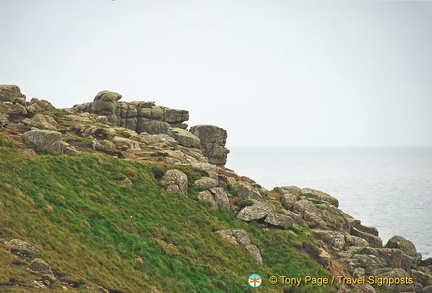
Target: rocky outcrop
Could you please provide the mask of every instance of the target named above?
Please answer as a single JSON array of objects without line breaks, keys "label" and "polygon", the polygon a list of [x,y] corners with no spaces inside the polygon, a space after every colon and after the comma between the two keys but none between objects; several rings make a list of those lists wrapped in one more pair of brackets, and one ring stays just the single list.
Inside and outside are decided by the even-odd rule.
[{"label": "rocky outcrop", "polygon": [[267,217],[267,215],[268,215],[274,211],[274,206],[268,203],[261,202],[259,201],[255,201],[254,205],[244,207],[237,215],[237,218],[241,220],[246,221],[261,220]]},{"label": "rocky outcrop", "polygon": [[227,137],[227,131],[219,127],[212,125],[199,125],[191,127],[190,132],[200,139],[203,153],[209,160],[211,164],[222,166],[226,164],[227,158],[229,151],[225,146]]},{"label": "rocky outcrop", "polygon": [[26,97],[21,92],[19,87],[15,85],[0,85],[0,102],[9,102],[14,103],[25,104]]},{"label": "rocky outcrop", "polygon": [[62,152],[61,143],[61,139],[62,135],[60,132],[45,130],[32,130],[23,134],[23,140],[27,143],[35,145],[36,150],[39,151],[46,152],[50,154],[59,154]]},{"label": "rocky outcrop", "polygon": [[170,128],[168,134],[173,137],[176,141],[178,141],[180,145],[193,148],[201,149],[201,143],[200,139],[188,131],[180,128]]}]

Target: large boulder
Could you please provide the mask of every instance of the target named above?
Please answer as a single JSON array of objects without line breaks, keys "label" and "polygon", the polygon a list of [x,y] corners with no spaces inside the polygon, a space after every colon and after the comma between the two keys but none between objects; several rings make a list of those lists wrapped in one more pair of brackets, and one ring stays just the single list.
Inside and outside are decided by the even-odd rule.
[{"label": "large boulder", "polygon": [[107,115],[116,114],[117,106],[117,101],[121,99],[122,95],[119,94],[115,92],[107,91],[102,91],[98,93],[94,99],[93,104],[93,110],[95,113],[103,115]]},{"label": "large boulder", "polygon": [[396,248],[401,249],[404,253],[408,255],[408,256],[415,257],[417,256],[417,253],[415,245],[409,240],[408,240],[401,236],[397,235],[396,235],[391,238],[390,238],[385,246],[387,248]]},{"label": "large boulder", "polygon": [[262,200],[262,196],[258,190],[249,183],[247,182],[241,182],[233,185],[233,188],[239,198],[244,199],[251,199],[260,201]]},{"label": "large boulder", "polygon": [[62,150],[61,145],[61,139],[62,135],[60,132],[45,130],[32,130],[27,132],[22,135],[24,142],[35,145],[37,151],[46,152],[50,154],[60,154]]},{"label": "large boulder", "polygon": [[229,151],[225,146],[227,137],[227,131],[219,127],[212,125],[199,125],[191,128],[190,132],[200,139],[202,147],[203,154],[208,158],[210,163],[213,164],[222,166],[226,164],[227,158]]},{"label": "large boulder", "polygon": [[214,188],[210,188],[210,192],[213,194],[214,198],[215,201],[219,210],[227,210],[231,207],[230,206],[227,193],[225,192],[223,188],[219,187],[212,187]]},{"label": "large boulder", "polygon": [[162,179],[163,180],[164,180],[167,186],[168,191],[172,192],[173,193],[186,195],[187,194],[188,184],[188,179],[187,175],[179,170],[173,169],[171,169],[166,172]]},{"label": "large boulder", "polygon": [[166,110],[161,107],[157,106],[154,106],[150,107],[146,107],[138,108],[138,112],[137,116],[141,118],[145,118],[155,120],[163,120],[164,115],[165,111]]},{"label": "large boulder", "polygon": [[9,102],[19,102],[17,101],[18,99],[21,103],[23,99],[25,102],[25,95],[22,94],[19,87],[15,85],[0,85],[0,101]]},{"label": "large boulder", "polygon": [[257,201],[253,204],[254,205],[244,207],[237,215],[237,218],[244,221],[260,220],[265,218],[268,214],[274,211],[274,206],[268,203],[261,202]]},{"label": "large boulder", "polygon": [[274,213],[269,213],[265,219],[265,223],[267,223],[271,225],[281,227],[285,229],[287,229],[291,227],[294,223],[294,219],[291,217],[287,215]]},{"label": "large boulder", "polygon": [[173,137],[176,141],[178,141],[180,145],[182,145],[186,147],[198,148],[199,149],[201,148],[201,144],[200,139],[188,131],[180,128],[171,128],[168,134]]}]

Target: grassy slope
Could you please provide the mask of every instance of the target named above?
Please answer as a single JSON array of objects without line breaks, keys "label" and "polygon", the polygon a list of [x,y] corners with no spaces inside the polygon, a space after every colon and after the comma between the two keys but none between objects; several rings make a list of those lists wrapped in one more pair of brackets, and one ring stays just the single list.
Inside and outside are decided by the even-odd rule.
[{"label": "grassy slope", "polygon": [[[267,282],[257,290],[247,286],[247,276],[257,272],[265,279],[272,275],[287,275],[291,277],[315,276],[329,276],[328,271],[295,250],[294,245],[314,241],[306,237],[309,232],[299,229],[297,236],[288,231],[262,229],[264,225],[257,223],[249,224],[236,219],[234,212],[216,212],[211,210],[207,203],[197,200],[197,190],[191,189],[187,196],[169,194],[154,177],[155,171],[170,166],[157,166],[125,161],[101,155],[84,155],[77,157],[43,155],[35,157],[24,157],[16,152],[5,137],[0,134],[0,202],[0,242],[16,238],[29,242],[41,250],[40,257],[50,264],[58,279],[79,287],[78,292],[86,292],[84,282],[93,286],[102,286],[113,292],[146,292],[150,288],[155,288],[160,292],[282,292],[287,286],[271,285]],[[28,262],[0,248],[0,292],[14,292],[14,283],[24,284],[41,277],[27,271]],[[253,241],[261,250],[265,265],[261,267],[256,266],[251,255],[242,247],[234,246],[214,232],[220,229],[245,229]],[[289,290],[299,292],[335,292],[334,288],[328,287],[302,286]],[[121,186],[120,180],[129,177],[135,183],[133,188]],[[190,177],[198,177],[193,170],[183,167]],[[51,284],[50,289],[57,290],[61,284]],[[141,258],[144,264],[135,264],[136,258]]]}]

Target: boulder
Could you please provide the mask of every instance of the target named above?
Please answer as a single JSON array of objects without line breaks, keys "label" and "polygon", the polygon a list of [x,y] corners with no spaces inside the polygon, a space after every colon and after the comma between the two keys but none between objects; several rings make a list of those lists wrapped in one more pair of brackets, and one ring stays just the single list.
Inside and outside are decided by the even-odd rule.
[{"label": "boulder", "polygon": [[218,180],[208,177],[201,177],[201,178],[195,181],[193,185],[194,186],[198,186],[205,190],[208,189],[219,186],[218,185]]},{"label": "boulder", "polygon": [[210,163],[213,164],[222,166],[226,164],[227,156],[229,150],[225,148],[226,141],[227,137],[227,131],[219,127],[212,125],[199,125],[191,128],[190,132],[200,139],[203,152],[204,155],[208,158]]},{"label": "boulder", "polygon": [[124,179],[119,182],[120,184],[121,185],[127,187],[133,187],[134,185],[132,181],[128,178],[126,178]]},{"label": "boulder", "polygon": [[25,95],[22,94],[19,87],[15,85],[0,85],[0,101],[8,102],[12,102],[13,103],[17,101],[17,99],[24,99],[25,102]]},{"label": "boulder", "polygon": [[185,195],[187,194],[188,184],[188,179],[187,175],[179,170],[173,169],[171,169],[166,172],[162,179],[163,180],[164,180],[167,185],[168,192],[169,191],[173,193]]},{"label": "boulder", "polygon": [[279,198],[282,205],[285,209],[290,210],[293,208],[294,204],[298,199],[301,194],[301,190],[297,187],[291,186],[293,187],[277,187],[273,190],[279,194]]},{"label": "boulder", "polygon": [[232,234],[236,239],[239,244],[245,246],[251,244],[251,241],[246,231],[242,230],[232,230]]},{"label": "boulder", "polygon": [[233,188],[239,198],[244,199],[251,199],[260,201],[262,200],[262,196],[257,189],[247,182],[240,182],[240,183],[233,185]]},{"label": "boulder", "polygon": [[410,270],[412,264],[410,258],[406,255],[404,254],[402,250],[393,248],[376,248],[375,251],[377,252],[380,259],[386,267],[400,268],[404,269],[406,271]]},{"label": "boulder", "polygon": [[107,91],[102,91],[98,93],[94,99],[93,104],[93,109],[94,113],[102,115],[107,115],[116,114],[117,106],[117,101],[121,99],[122,95],[119,94],[115,92]]},{"label": "boulder", "polygon": [[203,191],[198,194],[198,198],[201,200],[207,201],[211,203],[212,207],[216,210],[218,210],[218,206],[214,198],[212,193],[210,191],[206,190],[204,191]]},{"label": "boulder", "polygon": [[274,211],[274,206],[268,203],[261,202],[257,201],[255,201],[255,203],[251,206],[247,206],[242,209],[237,215],[237,218],[244,221],[260,220],[265,218],[268,214]]},{"label": "boulder", "polygon": [[31,270],[35,272],[50,276],[53,279],[55,279],[53,275],[53,273],[50,267],[43,259],[37,258],[30,263],[29,268]]},{"label": "boulder", "polygon": [[396,248],[401,249],[404,253],[408,255],[408,256],[415,257],[417,256],[417,253],[415,245],[410,241],[401,236],[397,235],[396,235],[391,238],[390,238],[385,246],[387,248]]},{"label": "boulder", "polygon": [[284,229],[288,229],[294,224],[294,220],[292,217],[283,214],[269,213],[265,219],[265,223],[271,224],[271,225],[284,228]]},{"label": "boulder", "polygon": [[337,199],[330,195],[326,193],[308,188],[302,188],[301,191],[302,195],[309,199],[315,199],[320,201],[324,201],[329,203],[336,207],[340,206],[339,205],[339,203]]},{"label": "boulder", "polygon": [[137,133],[146,132],[150,134],[168,134],[170,127],[170,125],[166,122],[159,120],[150,120],[146,118],[138,118],[137,125]]},{"label": "boulder", "polygon": [[198,148],[199,149],[201,148],[201,144],[200,139],[188,131],[180,128],[170,128],[168,134],[171,136],[182,145],[186,147]]},{"label": "boulder", "polygon": [[234,245],[240,245],[245,247],[249,253],[251,253],[255,260],[255,264],[262,266],[263,262],[262,257],[260,251],[256,245],[252,244],[250,239],[247,233],[243,230],[220,230],[216,232],[221,235],[221,236],[229,241]]},{"label": "boulder", "polygon": [[27,251],[32,253],[36,253],[37,254],[41,252],[34,246],[24,241],[18,239],[14,239],[7,242],[5,242],[5,246],[9,249],[17,249],[23,251]]},{"label": "boulder", "polygon": [[116,114],[117,116],[123,118],[136,118],[138,112],[136,106],[130,103],[124,102],[119,102],[117,103]]},{"label": "boulder", "polygon": [[228,199],[228,196],[224,189],[223,189],[220,187],[212,187],[214,188],[210,188],[210,192],[213,194],[214,198],[215,201],[219,210],[227,210],[231,207],[230,206]]},{"label": "boulder", "polygon": [[46,152],[50,154],[60,154],[62,150],[61,143],[61,139],[62,135],[60,132],[45,130],[32,130],[27,132],[22,135],[24,142],[29,143],[35,145],[37,151],[41,151]]}]

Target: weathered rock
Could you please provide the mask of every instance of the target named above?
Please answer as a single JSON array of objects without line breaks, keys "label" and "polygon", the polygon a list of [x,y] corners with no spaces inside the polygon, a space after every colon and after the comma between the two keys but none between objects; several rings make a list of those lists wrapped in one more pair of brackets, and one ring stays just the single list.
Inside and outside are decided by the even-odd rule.
[{"label": "weathered rock", "polygon": [[215,210],[218,210],[218,206],[214,198],[212,193],[210,191],[206,190],[204,191],[203,191],[198,194],[198,198],[201,200],[207,201],[210,202]]},{"label": "weathered rock", "polygon": [[428,286],[427,286],[423,288],[423,293],[432,293],[432,285]]},{"label": "weathered rock", "polygon": [[200,139],[188,131],[183,129],[177,128],[173,128],[169,129],[168,134],[173,137],[176,141],[178,141],[180,145],[182,145],[186,147],[198,148],[199,149],[201,148],[201,144]]},{"label": "weathered rock", "polygon": [[271,225],[284,228],[284,229],[288,229],[294,224],[294,220],[292,217],[283,214],[269,213],[265,219],[265,223],[271,224]]},{"label": "weathered rock", "polygon": [[262,197],[258,190],[249,183],[247,182],[241,182],[239,183],[234,185],[233,188],[239,198],[244,199],[251,199],[261,201]]},{"label": "weathered rock", "polygon": [[32,114],[40,113],[49,112],[55,109],[55,107],[49,102],[45,100],[40,100],[36,98],[32,98],[29,105],[27,107],[28,112]]},{"label": "weathered rock", "polygon": [[126,178],[124,179],[119,182],[120,184],[120,185],[128,187],[133,187],[134,185],[132,181],[128,178]]},{"label": "weathered rock", "polygon": [[362,225],[360,221],[359,220],[355,220],[353,223],[353,227],[354,227],[358,230],[363,232],[371,234],[375,236],[379,236],[379,233],[377,228],[372,226],[366,226]]},{"label": "weathered rock", "polygon": [[371,271],[382,268],[383,264],[379,257],[371,254],[369,255],[361,254],[358,254],[354,255],[350,263],[352,267],[361,267],[366,269],[366,271]]},{"label": "weathered rock", "polygon": [[255,203],[251,206],[247,206],[242,209],[237,215],[237,218],[244,221],[260,220],[265,218],[268,214],[274,211],[274,206],[268,203],[261,202],[257,201],[255,201]]},{"label": "weathered rock", "polygon": [[171,124],[171,123],[175,124],[179,124],[185,121],[189,120],[189,112],[185,110],[181,110],[175,109],[166,108],[164,118],[163,120]]},{"label": "weathered rock", "polygon": [[229,150],[225,148],[227,134],[226,130],[216,126],[212,125],[199,125],[191,128],[190,132],[200,139],[203,152],[204,155],[208,158],[210,163],[213,164],[222,166],[226,164],[227,156]]},{"label": "weathered rock", "polygon": [[36,114],[31,119],[27,118],[23,119],[23,123],[29,126],[34,127],[40,128],[42,129],[55,130],[58,124],[56,120],[51,116],[50,115]]},{"label": "weathered rock", "polygon": [[298,193],[295,190],[290,189],[282,187],[277,187],[273,190],[279,194],[279,199],[282,205],[285,209],[290,210],[293,208],[295,202],[298,200],[299,196],[298,194],[299,193],[301,194],[301,192],[299,188],[298,187]]},{"label": "weathered rock", "polygon": [[410,241],[401,236],[397,235],[396,235],[391,238],[390,238],[385,246],[387,248],[397,248],[401,249],[404,253],[408,255],[408,256],[415,257],[417,256],[417,252],[415,247],[413,243]]},{"label": "weathered rock", "polygon": [[187,194],[188,184],[188,179],[187,175],[179,170],[173,169],[171,169],[166,172],[162,179],[163,180],[165,181],[168,187],[167,188],[169,191],[173,193],[186,195]]},{"label": "weathered rock", "polygon": [[62,135],[60,132],[45,130],[32,130],[23,134],[23,140],[28,143],[35,145],[36,150],[46,152],[52,154],[60,154],[62,150],[61,147],[61,139]]},{"label": "weathered rock", "polygon": [[136,118],[138,113],[136,106],[130,103],[124,102],[118,102],[117,104],[116,115],[122,118]]},{"label": "weathered rock", "polygon": [[163,120],[164,115],[165,113],[165,109],[161,107],[157,106],[155,106],[148,108],[150,107],[138,108],[138,110],[137,117],[142,118],[144,118],[154,120]]},{"label": "weathered rock", "polygon": [[249,244],[245,246],[247,250],[251,253],[255,260],[255,263],[260,266],[264,265],[263,264],[262,256],[261,255],[260,251],[256,245],[252,244]]},{"label": "weathered rock", "polygon": [[419,283],[426,287],[427,286],[432,285],[432,276],[424,272],[417,270],[412,269],[411,272],[413,278],[416,283]]},{"label": "weathered rock", "polygon": [[242,230],[232,230],[232,234],[236,239],[239,244],[245,246],[251,244],[251,241],[246,231]]},{"label": "weathered rock", "polygon": [[218,180],[208,177],[201,177],[201,178],[195,181],[193,185],[194,186],[198,186],[205,190],[208,189],[219,186],[218,185]]},{"label": "weathered rock", "polygon": [[74,105],[71,110],[74,113],[81,113],[86,112],[90,113],[92,112],[93,104],[92,102],[86,102],[88,103],[78,104]]},{"label": "weathered rock", "polygon": [[108,123],[108,120],[106,116],[101,115],[96,117],[96,121],[97,123],[106,124]]},{"label": "weathered rock", "polygon": [[28,113],[27,109],[23,105],[15,103],[16,104],[14,104],[10,102],[0,102],[0,113],[6,113],[8,114],[10,118],[17,117],[26,116]]},{"label": "weathered rock", "polygon": [[347,234],[345,236],[345,240],[350,246],[361,247],[367,247],[369,244],[365,239],[355,236]]},{"label": "weathered rock", "polygon": [[214,198],[219,210],[227,210],[231,207],[230,206],[228,199],[228,196],[226,192],[220,187],[214,187],[209,189],[212,194],[213,194]]},{"label": "weathered rock", "polygon": [[117,105],[117,101],[121,99],[122,95],[119,94],[115,92],[107,91],[102,91],[98,93],[94,99],[92,108],[93,108],[94,113],[102,115],[109,115],[114,114],[116,113]]},{"label": "weathered rock", "polygon": [[22,97],[25,101],[25,97],[22,93],[21,95],[20,89],[18,86],[14,85],[0,85],[0,101],[11,102],[16,102],[17,99],[22,99]]},{"label": "weathered rock", "polygon": [[325,242],[338,249],[341,250],[344,248],[345,242],[345,236],[343,233],[334,231],[324,230],[313,230],[314,234],[321,238]]},{"label": "weathered rock", "polygon": [[403,253],[403,251],[399,249],[391,248],[376,248],[375,251],[377,252],[380,259],[383,263],[385,266],[390,267],[397,268],[401,268],[407,271],[411,268],[411,261],[409,257]]},{"label": "weathered rock", "polygon": [[0,113],[0,127],[7,127],[9,123],[9,115],[4,113]]},{"label": "weathered rock", "polygon": [[408,273],[404,270],[400,268],[382,268],[374,271],[373,274],[378,278],[386,278],[381,286],[389,288],[393,292],[411,292],[415,291],[419,292],[414,288],[417,287],[413,284],[394,284],[389,286],[385,281],[386,279],[388,280],[403,279],[409,278],[409,277]]},{"label": "weathered rock", "polygon": [[219,233],[222,237],[226,239],[234,245],[239,245],[239,244],[236,237],[233,235],[233,231],[231,230],[218,230],[217,233]]},{"label": "weathered rock", "polygon": [[325,201],[331,204],[336,207],[340,206],[339,205],[338,200],[332,196],[326,193],[308,188],[303,188],[301,191],[302,195],[309,199],[316,199],[320,201]]},{"label": "weathered rock", "polygon": [[138,118],[137,133],[146,132],[150,134],[168,134],[170,127],[170,125],[166,122],[159,120],[150,120],[146,118]]},{"label": "weathered rock", "polygon": [[34,246],[24,241],[17,239],[13,239],[6,243],[5,241],[5,246],[9,249],[17,249],[23,251],[27,251],[32,253],[36,253],[37,254],[41,252]]},{"label": "weathered rock", "polygon": [[43,259],[37,258],[30,263],[29,269],[35,272],[37,272],[46,275],[53,276],[53,273],[50,267]]},{"label": "weathered rock", "polygon": [[358,237],[365,239],[369,244],[372,247],[377,248],[381,248],[382,246],[382,239],[377,236],[364,232],[360,231],[355,228],[352,228],[351,230],[351,234]]},{"label": "weathered rock", "polygon": [[113,140],[115,145],[119,148],[126,151],[129,150],[133,151],[136,150],[141,150],[140,146],[138,142],[133,140],[117,136],[115,136]]}]

